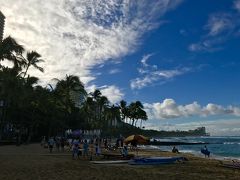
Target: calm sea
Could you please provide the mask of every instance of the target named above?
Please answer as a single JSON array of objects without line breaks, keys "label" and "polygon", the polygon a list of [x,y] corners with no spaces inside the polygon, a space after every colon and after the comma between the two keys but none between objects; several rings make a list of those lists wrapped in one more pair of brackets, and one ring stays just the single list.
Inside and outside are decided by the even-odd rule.
[{"label": "calm sea", "polygon": [[[162,141],[186,142],[205,142],[210,143],[206,145],[209,151],[210,151],[213,158],[222,159],[226,158],[235,159],[239,159],[240,161],[240,137],[218,137],[211,136],[207,137],[172,137],[155,139]],[[176,147],[178,148],[180,152],[185,152],[194,154],[199,156],[203,156],[200,151],[204,146],[205,145],[180,145]],[[173,146],[148,146],[148,148],[160,149],[162,150],[171,151],[172,147]]]}]

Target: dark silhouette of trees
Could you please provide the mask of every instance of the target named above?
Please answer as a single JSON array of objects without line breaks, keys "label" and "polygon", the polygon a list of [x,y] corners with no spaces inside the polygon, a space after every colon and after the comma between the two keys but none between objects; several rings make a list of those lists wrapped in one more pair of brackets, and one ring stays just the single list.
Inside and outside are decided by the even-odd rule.
[{"label": "dark silhouette of trees", "polygon": [[[85,89],[84,85],[77,76],[71,75],[66,75],[64,79],[56,79],[56,86],[49,85],[45,87],[38,85],[39,78],[30,75],[28,71],[31,66],[44,73],[44,69],[38,65],[43,61],[40,54],[35,51],[25,52],[24,48],[16,42],[16,40],[9,36],[0,43],[0,139],[16,139],[19,144],[22,142],[29,142],[32,140],[37,140],[42,136],[63,135],[66,129],[99,129],[106,130],[110,128],[111,130],[119,128],[119,124],[124,125],[129,118],[132,121],[132,126],[136,126],[138,119],[147,120],[147,116],[142,104],[140,101],[133,102],[128,106],[126,101],[122,100],[119,105],[110,103],[107,97],[102,95],[101,90],[96,90],[88,94]],[[1,64],[2,61],[8,61],[13,63],[13,67],[8,67]],[[131,126],[130,124],[124,127]]]}]

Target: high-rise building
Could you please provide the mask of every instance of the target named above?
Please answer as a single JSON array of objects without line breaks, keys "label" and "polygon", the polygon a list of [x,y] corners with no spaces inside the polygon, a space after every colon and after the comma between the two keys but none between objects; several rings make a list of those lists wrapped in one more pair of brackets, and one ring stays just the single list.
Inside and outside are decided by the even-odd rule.
[{"label": "high-rise building", "polygon": [[5,21],[5,17],[1,11],[0,12],[0,42],[2,42],[3,38],[4,27]]}]

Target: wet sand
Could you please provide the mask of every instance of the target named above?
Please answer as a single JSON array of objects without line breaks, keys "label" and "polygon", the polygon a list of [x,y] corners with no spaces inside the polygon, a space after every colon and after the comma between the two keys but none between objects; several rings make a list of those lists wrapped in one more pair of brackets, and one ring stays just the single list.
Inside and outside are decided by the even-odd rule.
[{"label": "wet sand", "polygon": [[[217,160],[201,158],[188,154],[177,154],[186,157],[190,160],[184,163],[178,163],[166,165],[150,166],[135,166],[126,164],[114,165],[101,165],[93,164],[86,159],[81,158],[78,160],[72,160],[70,152],[58,152],[54,151],[51,155],[48,151],[48,149],[44,149],[38,144],[31,144],[33,145],[11,146],[0,146],[0,180],[38,180],[42,179],[61,180],[67,180],[102,179],[116,180],[120,179],[133,180],[143,180],[148,179],[152,180],[159,179],[189,179],[193,180],[206,179],[235,179],[239,179],[240,175],[240,169],[232,169],[221,167],[219,161]],[[137,154],[143,156],[171,156],[176,155],[169,152],[152,151],[142,150]],[[99,159],[94,156],[94,160]]]}]

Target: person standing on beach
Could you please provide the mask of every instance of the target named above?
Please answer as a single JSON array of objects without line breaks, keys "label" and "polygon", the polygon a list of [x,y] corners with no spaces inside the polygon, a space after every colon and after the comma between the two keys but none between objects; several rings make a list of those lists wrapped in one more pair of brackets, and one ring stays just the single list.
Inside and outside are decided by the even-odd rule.
[{"label": "person standing on beach", "polygon": [[74,145],[73,143],[72,155],[72,159],[75,159],[76,157],[79,158],[79,150],[78,145],[76,142]]},{"label": "person standing on beach", "polygon": [[54,141],[53,137],[51,137],[48,142],[49,148],[50,153],[52,153],[53,147],[55,142]]},{"label": "person standing on beach", "polygon": [[99,146],[98,141],[96,138],[95,147],[95,153],[96,157],[98,154],[98,150]]},{"label": "person standing on beach", "polygon": [[128,156],[128,152],[127,145],[124,145],[122,151],[123,156],[126,157]]},{"label": "person standing on beach", "polygon": [[202,152],[205,156],[205,159],[207,155],[209,159],[210,153],[209,149],[208,151],[206,144],[202,150],[201,148],[201,154]]},{"label": "person standing on beach", "polygon": [[86,156],[88,156],[88,149],[89,147],[86,139],[85,138],[83,145],[83,154],[84,158]]}]

